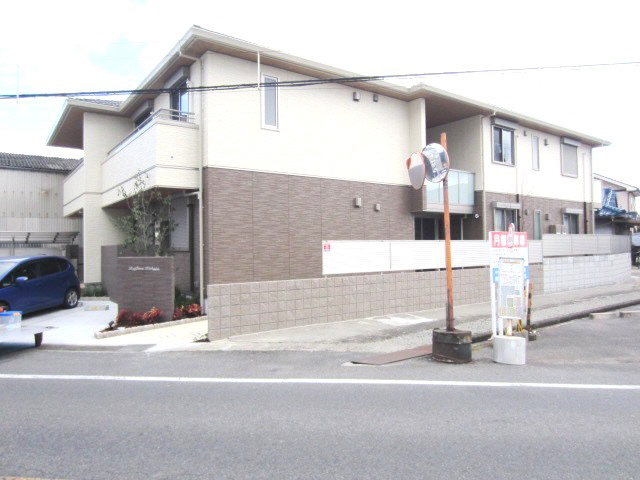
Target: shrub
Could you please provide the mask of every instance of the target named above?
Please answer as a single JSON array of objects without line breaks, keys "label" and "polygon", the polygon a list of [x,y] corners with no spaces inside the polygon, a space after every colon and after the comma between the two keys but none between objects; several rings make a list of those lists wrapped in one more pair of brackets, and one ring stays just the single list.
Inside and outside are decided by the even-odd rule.
[{"label": "shrub", "polygon": [[81,295],[84,297],[101,297],[107,295],[107,291],[101,283],[93,283],[89,284],[81,284]]},{"label": "shrub", "polygon": [[173,320],[179,320],[183,318],[184,318],[184,311],[182,307],[177,307],[179,308],[175,308],[173,315]]},{"label": "shrub", "polygon": [[144,324],[147,324],[158,323],[162,314],[162,311],[158,308],[154,306],[148,311],[143,314],[143,318]]},{"label": "shrub", "polygon": [[202,310],[200,305],[194,303],[185,307],[185,315],[189,318],[198,317],[202,315]]},{"label": "shrub", "polygon": [[127,310],[123,310],[119,312],[116,318],[116,327],[123,327],[127,328],[151,324],[159,322],[162,314],[162,311],[156,307],[154,307],[146,312],[132,312]]}]

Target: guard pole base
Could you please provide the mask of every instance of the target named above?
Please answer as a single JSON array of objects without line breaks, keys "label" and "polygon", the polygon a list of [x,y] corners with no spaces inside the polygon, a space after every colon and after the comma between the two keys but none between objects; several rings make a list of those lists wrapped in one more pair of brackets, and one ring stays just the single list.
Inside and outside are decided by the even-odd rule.
[{"label": "guard pole base", "polygon": [[433,329],[433,341],[432,358],[437,361],[445,363],[454,363],[458,364],[471,362],[472,358],[471,348],[472,342],[472,336],[470,331],[457,330],[449,331],[443,328]]},{"label": "guard pole base", "polygon": [[525,365],[526,361],[527,339],[519,336],[505,336],[499,335],[493,337],[493,361],[497,363],[513,365]]}]

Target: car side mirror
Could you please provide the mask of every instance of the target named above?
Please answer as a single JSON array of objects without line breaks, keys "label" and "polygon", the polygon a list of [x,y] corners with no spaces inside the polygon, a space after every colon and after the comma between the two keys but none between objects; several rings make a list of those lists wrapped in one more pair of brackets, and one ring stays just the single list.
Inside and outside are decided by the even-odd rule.
[{"label": "car side mirror", "polygon": [[17,284],[19,285],[25,283],[27,280],[28,282],[28,277],[24,276],[20,276],[15,279],[16,283]]}]

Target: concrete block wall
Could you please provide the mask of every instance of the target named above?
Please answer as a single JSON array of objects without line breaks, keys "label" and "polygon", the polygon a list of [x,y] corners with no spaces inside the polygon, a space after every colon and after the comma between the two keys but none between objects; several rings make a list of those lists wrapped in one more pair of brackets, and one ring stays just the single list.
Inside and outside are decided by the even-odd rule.
[{"label": "concrete block wall", "polygon": [[544,293],[550,293],[620,283],[630,279],[631,271],[631,264],[629,252],[620,254],[561,257],[552,257],[544,258]]},{"label": "concrete block wall", "polygon": [[[208,285],[208,300],[209,338],[213,340],[241,334],[298,326],[347,320],[374,316],[424,310],[445,306],[446,300],[446,282],[445,271],[430,271],[321,278]],[[459,269],[454,271],[454,292],[456,304],[473,303],[487,301],[489,297],[489,275],[488,268]]]}]

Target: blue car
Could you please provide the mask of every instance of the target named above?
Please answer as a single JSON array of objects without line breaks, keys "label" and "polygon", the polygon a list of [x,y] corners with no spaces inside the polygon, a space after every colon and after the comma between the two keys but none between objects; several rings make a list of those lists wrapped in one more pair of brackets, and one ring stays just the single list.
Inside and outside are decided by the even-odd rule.
[{"label": "blue car", "polygon": [[21,311],[27,313],[48,308],[60,306],[67,308],[73,308],[77,306],[80,296],[80,284],[73,265],[65,258],[53,256],[26,256],[24,257],[6,257],[0,258],[0,306],[7,310]]}]

